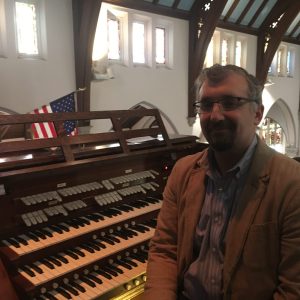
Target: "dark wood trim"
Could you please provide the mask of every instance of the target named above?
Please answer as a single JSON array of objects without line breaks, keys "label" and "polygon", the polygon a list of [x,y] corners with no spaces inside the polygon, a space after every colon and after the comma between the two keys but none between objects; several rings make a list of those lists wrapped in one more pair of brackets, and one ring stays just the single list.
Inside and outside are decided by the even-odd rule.
[{"label": "dark wood trim", "polygon": [[[188,99],[188,117],[194,117],[195,113],[194,111],[193,104],[196,98],[194,87],[194,83],[203,67],[204,62],[206,54],[207,48],[212,37],[219,19],[224,8],[226,4],[227,0],[222,0],[210,2],[210,9],[207,11],[205,11],[204,7],[207,1],[203,0],[197,1],[197,6],[194,6],[192,10],[192,14],[189,25],[189,64],[188,87],[189,94]],[[201,32],[198,39],[198,25],[200,19],[202,23]]]},{"label": "dark wood trim", "polygon": [[[295,2],[294,0],[284,0],[286,1],[277,2],[266,19],[263,23],[258,38],[257,53],[257,57],[256,76],[263,85],[267,77],[269,67],[271,64],[274,56],[283,38],[285,33],[294,19],[298,14],[300,10],[300,1]],[[265,38],[267,33],[269,36],[269,40],[267,45]],[[275,23],[277,21],[277,25],[274,29],[271,25]],[[278,18],[282,15],[281,19],[278,22]]]},{"label": "dark wood trim", "polygon": [[237,6],[239,4],[240,0],[235,0],[232,4],[228,11],[227,10],[227,14],[224,16],[223,21],[226,22],[230,17]]},{"label": "dark wood trim", "polygon": [[180,0],[175,0],[172,6],[173,9],[177,9],[178,3],[179,5]]},{"label": "dark wood trim", "polygon": [[256,20],[258,16],[264,8],[268,2],[268,0],[264,0],[262,4],[259,7],[256,12],[253,16],[249,23],[248,24],[249,27],[251,27]]},{"label": "dark wood trim", "polygon": [[240,24],[245,16],[251,8],[255,0],[249,0],[249,1],[243,11],[240,15],[236,22],[234,23],[239,24]]},{"label": "dark wood trim", "polygon": [[81,93],[77,93],[77,111],[90,111],[90,85],[92,78],[92,52],[97,23],[102,0],[92,0],[88,1],[80,0],[73,0],[72,4],[73,4],[74,43],[75,57],[75,63],[76,85],[77,89],[81,88],[85,88],[85,91]]}]

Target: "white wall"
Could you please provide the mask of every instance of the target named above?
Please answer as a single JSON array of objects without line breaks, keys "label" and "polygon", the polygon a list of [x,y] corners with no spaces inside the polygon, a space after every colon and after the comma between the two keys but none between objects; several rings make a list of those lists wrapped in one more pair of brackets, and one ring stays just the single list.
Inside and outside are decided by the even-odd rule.
[{"label": "white wall", "polygon": [[[174,22],[174,67],[171,69],[148,67],[130,67],[119,65],[113,65],[112,67],[114,78],[104,81],[94,81],[91,85],[91,110],[99,110],[128,109],[134,105],[141,101],[146,101],[156,106],[161,110],[168,115],[181,134],[191,134],[191,129],[187,122],[188,72],[188,21],[171,18],[165,18]],[[155,14],[146,14],[155,18]]]},{"label": "white wall", "polygon": [[24,113],[29,112],[35,108],[63,96],[68,93],[72,92],[75,88],[74,46],[73,41],[72,8],[72,0],[45,0],[46,23],[47,39],[47,52],[45,60],[21,59],[17,57],[15,38],[14,26],[13,7],[14,1],[8,0],[4,0],[4,3],[7,16],[6,21],[6,34],[4,37],[8,45],[4,51],[5,58],[0,57],[0,88],[1,92],[0,101],[0,107],[4,107],[15,111],[19,113]]}]

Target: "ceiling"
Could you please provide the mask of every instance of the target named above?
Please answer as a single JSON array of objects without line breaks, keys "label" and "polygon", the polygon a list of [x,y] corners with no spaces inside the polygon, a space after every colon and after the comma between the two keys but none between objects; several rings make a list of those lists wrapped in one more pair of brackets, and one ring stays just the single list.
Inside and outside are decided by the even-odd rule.
[{"label": "ceiling", "polygon": [[[265,30],[265,21],[268,19],[274,20],[279,17],[282,12],[280,5],[285,5],[284,11],[288,9],[289,5],[292,1],[296,2],[300,0],[229,0],[225,1],[226,3],[217,23],[217,27],[219,27],[255,35],[261,34],[261,30]],[[150,12],[169,16],[179,18],[190,20],[196,7],[200,4],[204,10],[209,10],[213,1],[219,1],[223,2],[225,0],[111,0],[105,1],[106,2],[112,3]],[[298,13],[289,26],[281,38],[283,41],[296,44],[300,44],[300,7]]]}]

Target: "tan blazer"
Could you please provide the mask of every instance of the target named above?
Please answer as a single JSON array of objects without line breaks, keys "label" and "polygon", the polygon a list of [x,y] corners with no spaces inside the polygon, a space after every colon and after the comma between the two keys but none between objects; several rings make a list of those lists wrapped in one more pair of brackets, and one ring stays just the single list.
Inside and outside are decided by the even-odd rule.
[{"label": "tan blazer", "polygon": [[[223,276],[223,299],[239,300],[300,299],[300,167],[299,163],[272,150],[259,140],[243,191],[234,208],[234,215],[229,224],[226,236],[226,241]],[[173,169],[164,192],[164,201],[159,215],[157,229],[151,243],[147,273],[146,289],[143,299],[156,300],[176,300],[183,285],[183,276],[192,261],[193,243],[195,228],[198,221],[205,194],[205,170],[199,162],[202,157],[207,154],[207,149],[200,153],[186,157],[178,161]]]}]

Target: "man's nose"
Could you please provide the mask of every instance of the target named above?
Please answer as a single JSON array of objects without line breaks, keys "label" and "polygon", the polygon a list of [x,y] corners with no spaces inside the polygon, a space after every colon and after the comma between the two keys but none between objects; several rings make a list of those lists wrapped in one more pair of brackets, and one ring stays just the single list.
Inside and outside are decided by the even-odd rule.
[{"label": "man's nose", "polygon": [[210,116],[211,119],[220,120],[220,119],[224,119],[224,116],[222,107],[220,103],[216,102],[213,105],[212,110]]}]

